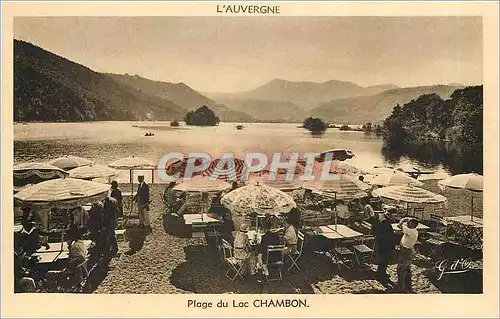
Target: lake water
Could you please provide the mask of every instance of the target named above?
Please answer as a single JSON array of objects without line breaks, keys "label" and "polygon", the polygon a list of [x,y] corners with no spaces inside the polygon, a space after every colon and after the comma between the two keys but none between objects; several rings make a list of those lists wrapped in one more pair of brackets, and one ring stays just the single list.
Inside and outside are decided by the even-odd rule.
[{"label": "lake water", "polygon": [[[297,127],[297,124],[267,123],[255,123],[245,124],[244,130],[235,130],[235,123],[223,123],[215,127],[205,127],[183,126],[171,129],[168,122],[92,122],[90,123],[31,123],[14,125],[14,162],[45,161],[64,155],[74,155],[94,160],[96,164],[106,164],[114,160],[132,155],[144,157],[156,163],[167,152],[205,152],[215,157],[225,152],[233,152],[237,156],[243,158],[245,152],[263,152],[269,155],[275,152],[282,152],[286,154],[293,152],[321,152],[334,148],[351,150],[356,156],[352,159],[345,162],[368,171],[375,165],[384,165],[388,164],[381,152],[383,144],[381,139],[373,135],[367,135],[362,132],[351,132],[329,129],[320,137],[314,137],[306,130]],[[402,158],[399,166],[424,168],[418,161]],[[155,135],[150,137],[143,136],[147,132],[151,132]],[[436,168],[441,171],[441,167]]]}]

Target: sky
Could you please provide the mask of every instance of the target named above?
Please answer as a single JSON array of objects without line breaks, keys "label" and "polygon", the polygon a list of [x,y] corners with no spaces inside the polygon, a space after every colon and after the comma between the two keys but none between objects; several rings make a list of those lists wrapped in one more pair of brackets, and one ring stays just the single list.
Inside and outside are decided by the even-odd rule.
[{"label": "sky", "polygon": [[233,92],[250,90],[274,79],[321,82],[332,80],[350,81],[363,86],[383,84],[393,84],[403,87],[438,84],[459,83],[467,85],[482,84],[482,25],[480,17],[48,17],[44,18],[18,17],[14,19],[14,37],[34,44],[99,72],[136,74],[153,80],[184,83],[201,92]]}]

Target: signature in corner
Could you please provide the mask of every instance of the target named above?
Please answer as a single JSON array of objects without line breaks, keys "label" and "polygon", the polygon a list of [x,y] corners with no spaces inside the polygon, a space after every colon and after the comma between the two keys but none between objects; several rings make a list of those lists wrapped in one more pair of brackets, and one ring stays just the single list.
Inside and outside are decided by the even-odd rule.
[{"label": "signature in corner", "polygon": [[471,270],[473,261],[469,258],[460,258],[453,261],[450,261],[446,259],[436,262],[435,267],[439,272],[438,281],[442,278],[444,274],[458,274],[465,273]]}]

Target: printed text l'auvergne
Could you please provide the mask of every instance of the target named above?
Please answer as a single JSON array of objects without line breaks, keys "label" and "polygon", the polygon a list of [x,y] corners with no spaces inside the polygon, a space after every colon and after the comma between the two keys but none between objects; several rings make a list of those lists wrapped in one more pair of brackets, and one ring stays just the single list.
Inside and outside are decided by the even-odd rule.
[{"label": "printed text l'auvergne", "polygon": [[273,15],[280,14],[280,6],[258,5],[217,5],[216,10],[217,8],[217,13],[234,14],[256,14]]}]

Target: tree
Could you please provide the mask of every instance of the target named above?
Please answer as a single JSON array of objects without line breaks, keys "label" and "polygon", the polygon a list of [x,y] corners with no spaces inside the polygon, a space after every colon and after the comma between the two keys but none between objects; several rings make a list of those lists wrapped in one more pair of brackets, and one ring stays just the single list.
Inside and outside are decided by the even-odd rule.
[{"label": "tree", "polygon": [[219,119],[214,112],[205,105],[193,111],[189,111],[186,115],[184,119],[187,125],[206,126],[215,126],[219,123]]},{"label": "tree", "polygon": [[322,119],[318,118],[309,117],[304,120],[303,124],[303,128],[307,129],[312,132],[315,133],[321,133],[325,131],[328,127],[328,123],[323,122]]}]

